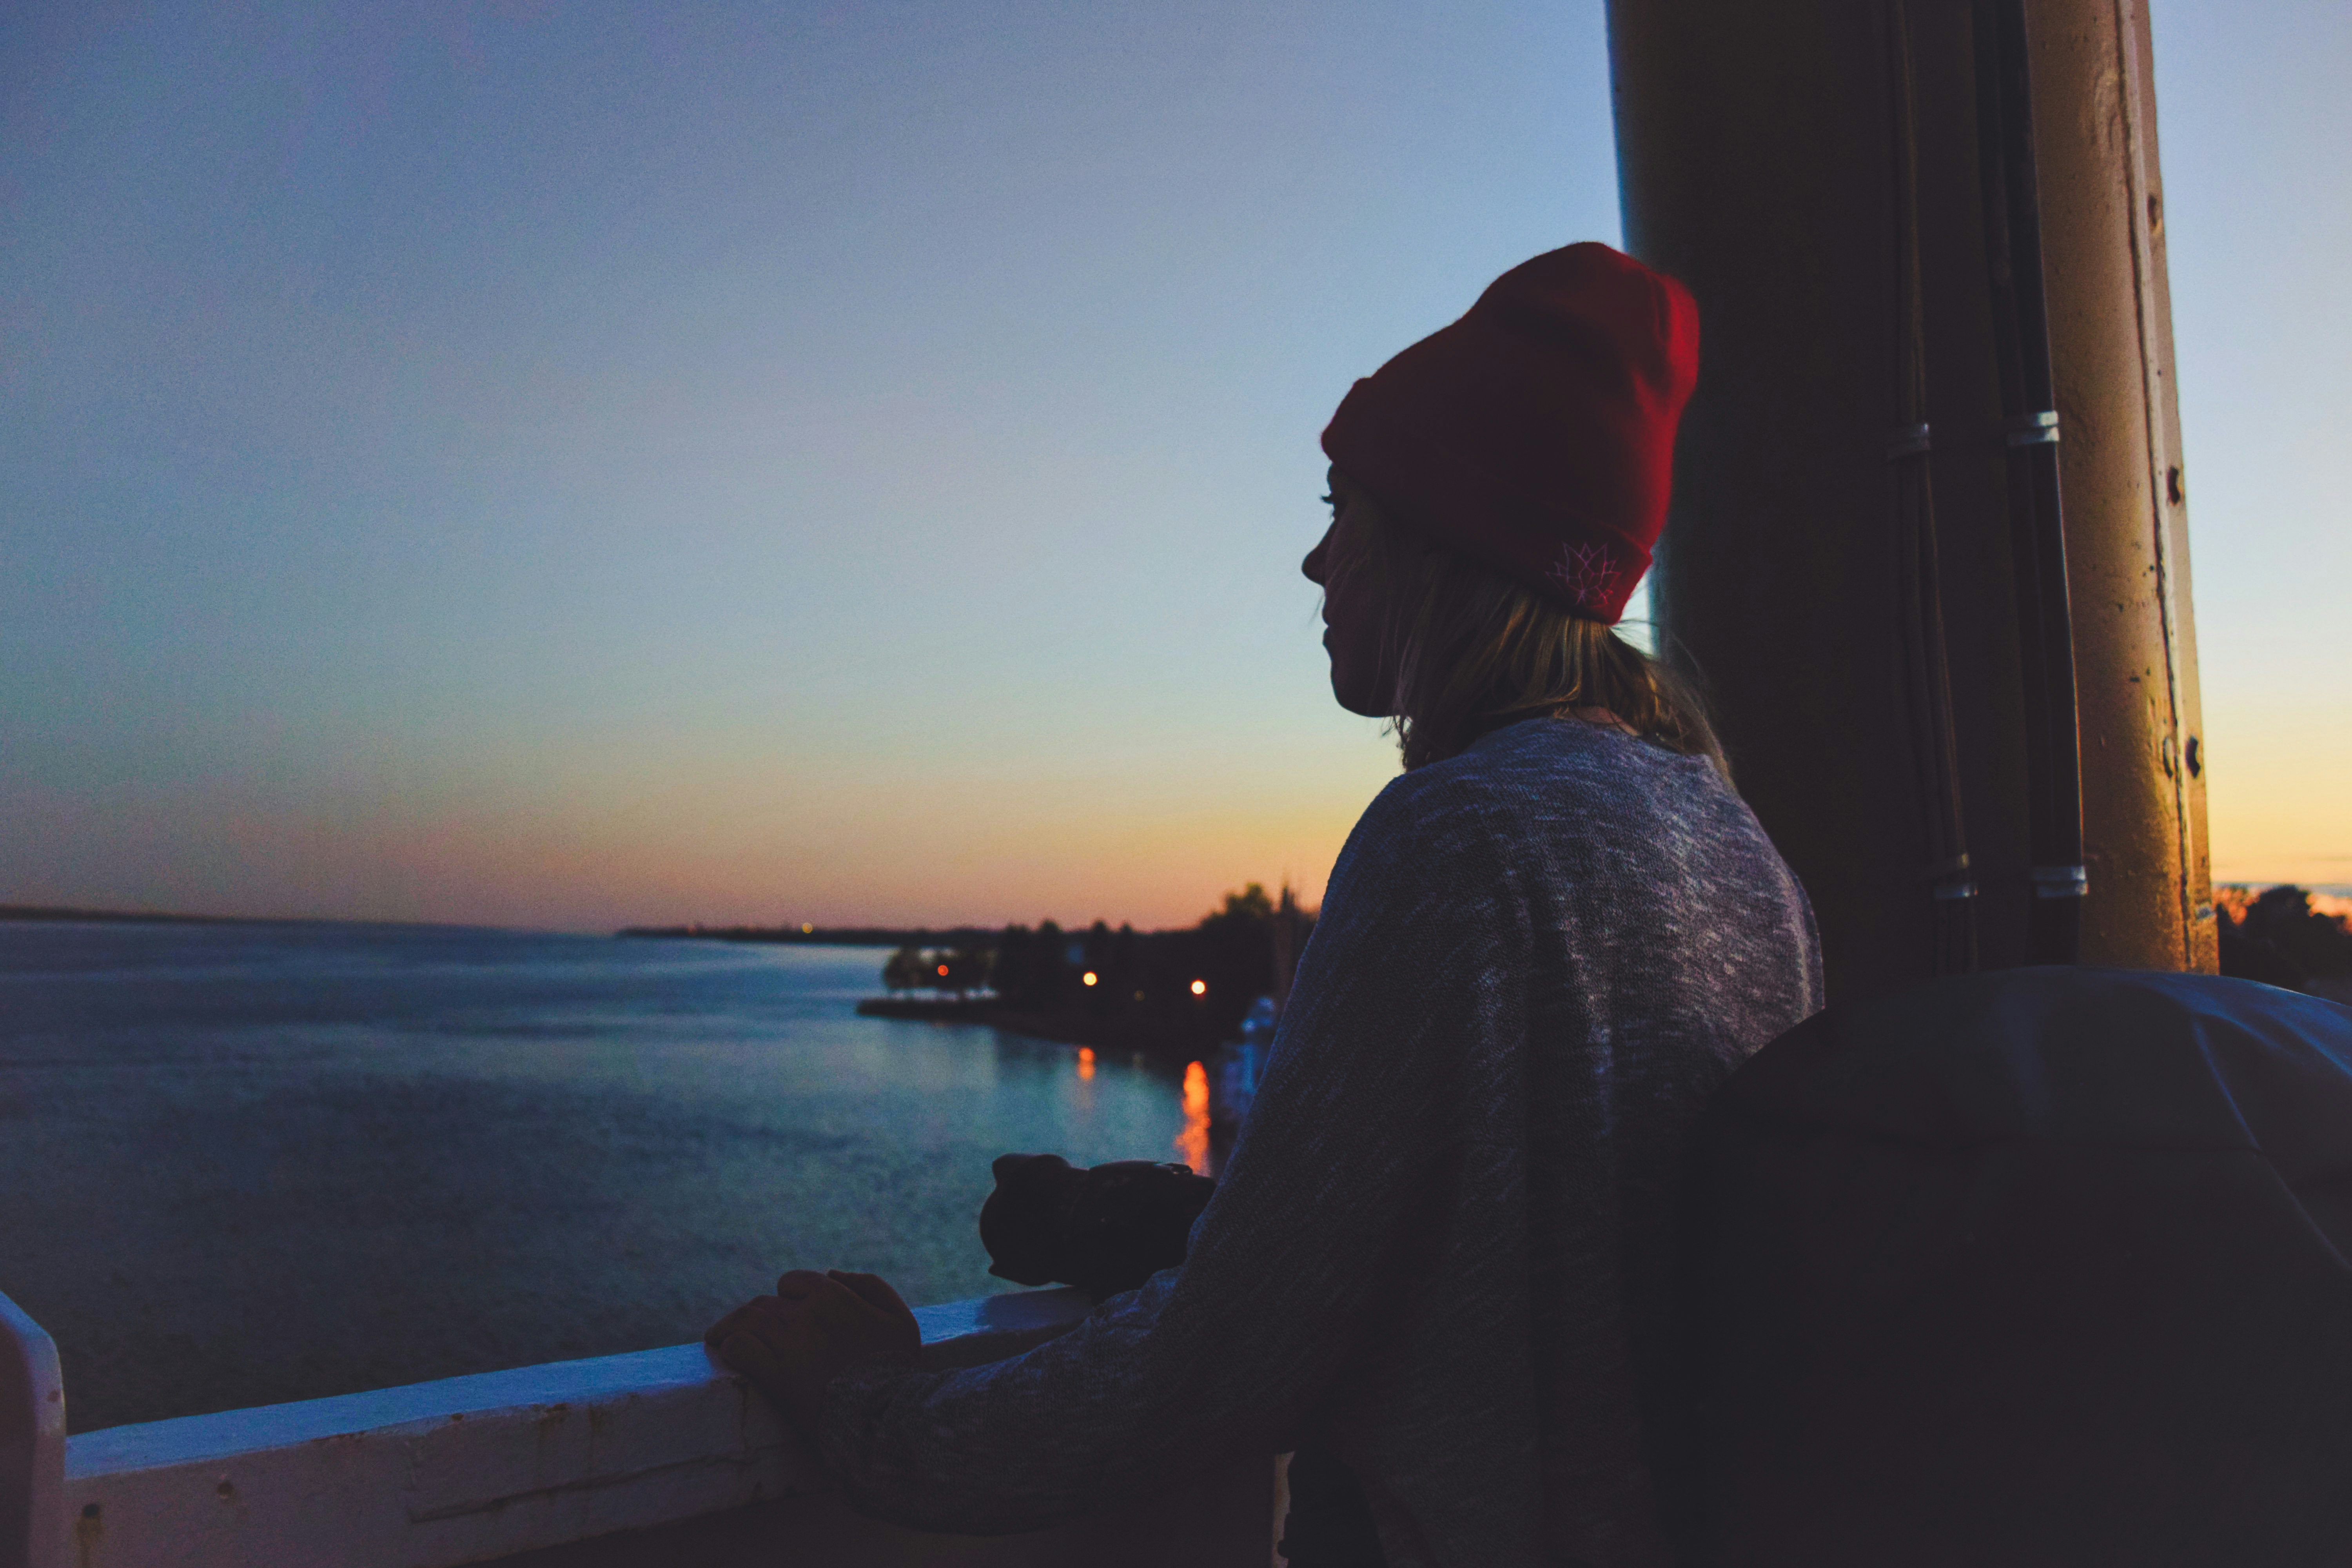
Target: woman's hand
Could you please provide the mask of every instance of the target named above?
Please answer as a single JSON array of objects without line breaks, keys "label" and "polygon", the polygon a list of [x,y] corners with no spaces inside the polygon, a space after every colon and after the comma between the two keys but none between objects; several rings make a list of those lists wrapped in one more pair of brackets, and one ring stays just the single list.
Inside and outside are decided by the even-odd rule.
[{"label": "woman's hand", "polygon": [[826,1384],[835,1373],[856,1365],[915,1366],[920,1350],[920,1331],[911,1312],[891,1287],[876,1275],[834,1270],[823,1274],[799,1269],[780,1277],[774,1295],[759,1297],[723,1317],[706,1332],[705,1342],[729,1367],[743,1374],[799,1428],[814,1434]]}]

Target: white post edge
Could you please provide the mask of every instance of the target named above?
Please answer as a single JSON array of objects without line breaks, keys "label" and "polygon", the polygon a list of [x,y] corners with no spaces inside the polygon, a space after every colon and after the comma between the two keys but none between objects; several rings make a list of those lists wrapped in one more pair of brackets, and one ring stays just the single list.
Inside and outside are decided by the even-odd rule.
[{"label": "white post edge", "polygon": [[[48,1537],[59,1556],[30,1568],[223,1568],[266,1562],[278,1568],[439,1568],[668,1522],[814,1489],[812,1458],[757,1394],[698,1344],[546,1364],[327,1398],[110,1428],[62,1439],[62,1497]],[[1080,1291],[1058,1289],[971,1300],[918,1310],[928,1366],[968,1366],[1017,1353],[1084,1317],[1088,1305]]]},{"label": "white post edge", "polygon": [[64,1568],[68,1560],[64,1480],[68,1440],[62,1381],[55,1345],[44,1330],[5,1295],[0,1295],[0,1568]]}]

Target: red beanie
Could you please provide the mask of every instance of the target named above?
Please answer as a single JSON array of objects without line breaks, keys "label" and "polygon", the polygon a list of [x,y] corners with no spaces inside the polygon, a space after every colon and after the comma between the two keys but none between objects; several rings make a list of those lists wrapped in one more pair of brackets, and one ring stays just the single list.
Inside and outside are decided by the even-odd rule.
[{"label": "red beanie", "polygon": [[1399,520],[1439,542],[1496,567],[1579,616],[1613,625],[1643,572],[1667,514],[1675,426],[1697,377],[1696,306],[1683,285],[1600,243],[1584,243],[1540,255],[1501,276],[1461,319],[1403,351],[1349,391],[1321,437],[1332,463]]}]

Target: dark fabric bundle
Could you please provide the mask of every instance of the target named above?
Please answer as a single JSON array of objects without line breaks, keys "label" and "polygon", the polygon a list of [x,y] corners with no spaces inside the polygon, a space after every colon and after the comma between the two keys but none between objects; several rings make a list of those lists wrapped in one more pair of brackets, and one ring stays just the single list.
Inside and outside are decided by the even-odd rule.
[{"label": "dark fabric bundle", "polygon": [[1192,1226],[1214,1193],[1216,1183],[1180,1163],[1131,1160],[1073,1168],[1059,1155],[1007,1153],[992,1162],[997,1186],[984,1204],[978,1223],[982,1245],[992,1258],[991,1273],[1031,1287],[1058,1282],[1078,1286],[1097,1299],[1138,1288],[1155,1272],[1183,1263]]},{"label": "dark fabric bundle", "polygon": [[2352,1009],[2247,981],[2084,969],[2032,969],[1963,977],[1818,1016],[1763,1048],[1732,1078],[1709,1112],[1692,1170],[1684,1295],[1687,1384],[1653,1406],[1659,1441],[1680,1448],[1691,1560],[1716,1564],[2315,1563],[2352,1562]]}]

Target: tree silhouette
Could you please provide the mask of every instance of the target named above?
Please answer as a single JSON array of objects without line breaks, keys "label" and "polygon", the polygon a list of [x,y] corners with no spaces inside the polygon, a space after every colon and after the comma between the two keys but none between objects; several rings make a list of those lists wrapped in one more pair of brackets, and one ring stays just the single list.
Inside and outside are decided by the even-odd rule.
[{"label": "tree silhouette", "polygon": [[[955,931],[953,948],[898,947],[883,965],[883,983],[893,993],[921,989],[968,998],[974,992],[991,988],[1001,1006],[1020,1012],[1053,1014],[1079,1010],[1098,1018],[1129,1017],[1199,1037],[1203,1045],[1233,1037],[1253,1002],[1274,992],[1285,937],[1293,954],[1311,923],[1287,896],[1279,910],[1259,883],[1225,893],[1219,906],[1191,929],[1146,932],[1098,920],[1076,942],[1054,921],[1042,920],[1034,930],[1015,922],[995,933]],[[1095,985],[1082,984],[1081,972],[1095,973]]]},{"label": "tree silhouette", "polygon": [[960,1000],[971,991],[985,988],[990,984],[993,954],[990,948],[964,944],[943,953],[934,954],[934,973],[944,970],[938,982],[940,989],[953,991]]},{"label": "tree silhouette", "polygon": [[1035,940],[1026,925],[1008,925],[998,937],[990,984],[1001,999],[1015,1003],[1025,997],[1032,983]]},{"label": "tree silhouette", "polygon": [[884,963],[882,977],[886,989],[894,994],[921,987],[928,984],[922,952],[912,944],[898,948]]},{"label": "tree silhouette", "polygon": [[999,998],[1007,1005],[1031,1011],[1051,1011],[1063,1005],[1073,982],[1065,952],[1067,940],[1055,921],[1042,921],[1033,933],[1024,927],[1009,927],[998,953],[999,969],[993,983]]},{"label": "tree silhouette", "polygon": [[2264,889],[2246,905],[2241,917],[2225,905],[2220,907],[2221,964],[2223,973],[2299,989],[2312,977],[2352,974],[2352,934],[2343,920],[2313,910],[2308,891],[2297,886],[2282,885]]}]

